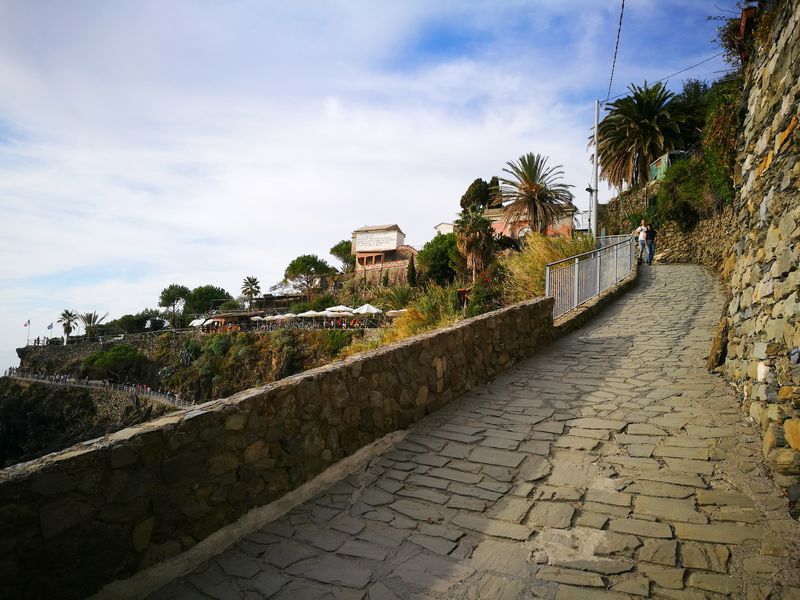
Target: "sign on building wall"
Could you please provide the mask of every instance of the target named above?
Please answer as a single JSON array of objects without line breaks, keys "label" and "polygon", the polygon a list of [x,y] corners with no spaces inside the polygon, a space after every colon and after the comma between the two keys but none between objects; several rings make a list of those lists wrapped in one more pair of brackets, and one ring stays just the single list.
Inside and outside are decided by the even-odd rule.
[{"label": "sign on building wall", "polygon": [[355,252],[386,251],[394,250],[403,243],[403,237],[401,232],[394,230],[389,231],[383,231],[361,232],[355,233]]}]

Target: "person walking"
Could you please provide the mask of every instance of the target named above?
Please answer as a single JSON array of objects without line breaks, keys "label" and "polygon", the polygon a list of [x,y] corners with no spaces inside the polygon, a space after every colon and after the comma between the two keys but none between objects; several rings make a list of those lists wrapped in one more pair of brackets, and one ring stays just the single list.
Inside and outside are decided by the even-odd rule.
[{"label": "person walking", "polygon": [[652,265],[654,256],[655,248],[655,240],[657,235],[657,231],[652,223],[648,223],[647,228],[646,234],[647,256],[647,264]]},{"label": "person walking", "polygon": [[638,248],[637,263],[641,265],[646,245],[646,236],[647,228],[646,223],[644,219],[642,219],[639,226],[634,230],[633,235],[638,241]]}]

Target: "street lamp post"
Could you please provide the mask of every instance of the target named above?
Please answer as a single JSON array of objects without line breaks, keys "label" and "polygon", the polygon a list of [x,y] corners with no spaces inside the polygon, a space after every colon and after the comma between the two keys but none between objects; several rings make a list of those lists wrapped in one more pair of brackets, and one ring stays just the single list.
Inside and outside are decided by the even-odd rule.
[{"label": "street lamp post", "polygon": [[591,220],[592,234],[593,238],[597,238],[598,206],[598,185],[599,167],[598,144],[598,133],[599,121],[600,101],[596,99],[595,104],[594,127],[594,136],[593,171],[591,202]]}]

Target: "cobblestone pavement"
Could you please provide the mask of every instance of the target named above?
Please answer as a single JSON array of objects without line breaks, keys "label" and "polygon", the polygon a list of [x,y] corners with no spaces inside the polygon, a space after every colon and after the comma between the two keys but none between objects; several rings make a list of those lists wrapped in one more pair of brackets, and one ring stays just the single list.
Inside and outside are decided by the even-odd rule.
[{"label": "cobblestone pavement", "polygon": [[786,499],[766,475],[758,433],[746,420],[729,385],[703,367],[725,297],[708,272],[698,267],[665,265],[642,270],[640,285],[583,328],[413,427],[407,438],[350,477],[151,596],[158,599],[187,598],[360,599],[425,598],[513,600],[521,598],[591,599],[600,598],[800,598],[800,526],[789,517]]}]

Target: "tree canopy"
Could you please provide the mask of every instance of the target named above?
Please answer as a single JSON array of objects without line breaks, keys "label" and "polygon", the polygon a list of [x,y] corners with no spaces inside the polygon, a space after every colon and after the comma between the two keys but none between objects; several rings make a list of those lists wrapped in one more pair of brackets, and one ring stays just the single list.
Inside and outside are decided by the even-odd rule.
[{"label": "tree canopy", "polygon": [[533,153],[529,153],[522,156],[516,161],[507,162],[503,170],[509,177],[499,179],[501,192],[505,208],[504,213],[506,221],[523,220],[529,221],[531,229],[541,233],[558,218],[564,205],[571,203],[574,196],[569,190],[572,186],[562,182],[563,172],[561,165],[549,167],[547,163],[548,157]]},{"label": "tree canopy", "polygon": [[681,124],[684,120],[680,113],[680,106],[674,102],[674,96],[661,82],[649,87],[646,82],[642,88],[633,84],[629,86],[630,95],[610,103],[608,113],[599,124],[598,156],[601,169],[600,176],[614,186],[621,189],[625,186],[646,184],[649,179],[649,164],[663,154],[680,147],[682,143]]},{"label": "tree canopy", "polygon": [[185,303],[190,294],[190,290],[186,286],[178,284],[171,284],[162,290],[159,299],[159,306],[169,309],[172,315],[172,322],[173,326],[177,326],[176,320],[178,315],[179,307]]},{"label": "tree canopy", "polygon": [[241,290],[242,295],[248,302],[248,306],[252,304],[254,298],[255,298],[261,294],[260,281],[254,276],[249,276],[244,278]]},{"label": "tree canopy", "polygon": [[499,206],[502,204],[499,192],[499,181],[495,175],[488,183],[480,178],[475,179],[468,188],[461,198],[460,203],[462,210],[466,210],[474,206],[481,210],[492,207]]},{"label": "tree canopy", "polygon": [[483,216],[483,210],[476,205],[472,205],[463,211],[455,224],[456,245],[459,251],[465,259],[467,268],[471,270],[473,284],[478,273],[482,271],[492,259],[494,250],[494,234],[490,221]]},{"label": "tree canopy", "polygon": [[441,285],[447,285],[455,279],[458,265],[461,259],[457,246],[455,232],[446,234],[439,234],[425,244],[417,255],[417,261],[420,270],[427,280]]},{"label": "tree canopy", "polygon": [[335,269],[326,262],[315,255],[309,254],[299,256],[292,260],[285,270],[283,283],[290,285],[306,295],[310,298],[312,292],[315,287],[319,287],[324,277],[336,273]]},{"label": "tree canopy", "polygon": [[62,324],[65,336],[69,337],[73,330],[79,319],[79,315],[73,310],[66,309],[61,312],[59,317],[58,322]]},{"label": "tree canopy", "polygon": [[186,300],[184,307],[184,312],[190,314],[202,314],[208,312],[214,305],[216,300],[217,306],[226,300],[232,299],[232,296],[223,288],[212,285],[203,285],[193,289]]},{"label": "tree canopy", "polygon": [[349,240],[342,240],[329,249],[330,254],[340,260],[342,264],[341,271],[344,273],[353,271],[355,266],[355,257],[352,251],[352,242]]}]

